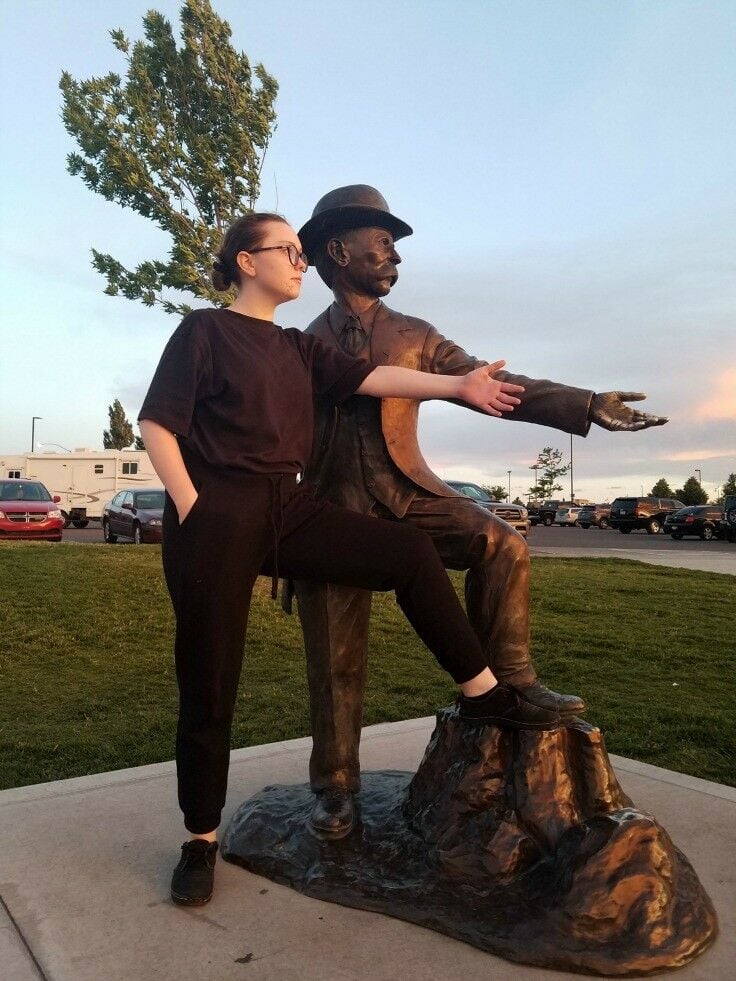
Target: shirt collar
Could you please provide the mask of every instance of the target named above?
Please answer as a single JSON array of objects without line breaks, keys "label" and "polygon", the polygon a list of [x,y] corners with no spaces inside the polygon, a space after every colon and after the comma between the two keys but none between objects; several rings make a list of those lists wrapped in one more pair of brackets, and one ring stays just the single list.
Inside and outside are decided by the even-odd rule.
[{"label": "shirt collar", "polygon": [[[353,315],[342,306],[336,299],[329,309],[328,313],[330,325],[336,337],[339,339],[342,332]],[[367,336],[370,336],[375,319],[379,311],[383,304],[381,300],[377,299],[374,304],[365,311],[359,319],[359,321]]]}]

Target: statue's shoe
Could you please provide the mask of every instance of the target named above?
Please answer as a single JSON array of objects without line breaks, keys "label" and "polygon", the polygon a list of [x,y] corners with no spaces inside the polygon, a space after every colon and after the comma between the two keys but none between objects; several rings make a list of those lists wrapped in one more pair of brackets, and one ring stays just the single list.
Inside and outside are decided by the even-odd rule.
[{"label": "statue's shoe", "polygon": [[538,707],[558,712],[563,715],[573,715],[585,712],[586,706],[584,702],[579,696],[557,693],[543,684],[537,679],[533,683],[523,686],[513,686],[523,700]]},{"label": "statue's shoe", "polygon": [[506,728],[546,730],[555,729],[560,725],[560,716],[558,712],[540,707],[522,699],[515,688],[500,681],[493,689],[481,696],[467,697],[461,693],[457,700],[458,714],[464,721],[495,725]]},{"label": "statue's shoe", "polygon": [[317,792],[316,800],[308,820],[308,829],[319,838],[330,840],[337,840],[345,837],[351,833],[355,826],[355,810],[353,794],[337,787]]}]

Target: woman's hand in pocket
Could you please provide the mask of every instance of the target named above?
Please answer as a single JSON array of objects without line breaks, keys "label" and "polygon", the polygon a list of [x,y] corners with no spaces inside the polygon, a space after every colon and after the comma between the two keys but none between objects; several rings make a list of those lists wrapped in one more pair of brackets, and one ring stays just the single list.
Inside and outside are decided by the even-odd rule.
[{"label": "woman's hand in pocket", "polygon": [[179,525],[181,526],[184,522],[198,499],[198,493],[192,486],[192,492],[185,498],[175,502],[176,507],[179,518]]}]

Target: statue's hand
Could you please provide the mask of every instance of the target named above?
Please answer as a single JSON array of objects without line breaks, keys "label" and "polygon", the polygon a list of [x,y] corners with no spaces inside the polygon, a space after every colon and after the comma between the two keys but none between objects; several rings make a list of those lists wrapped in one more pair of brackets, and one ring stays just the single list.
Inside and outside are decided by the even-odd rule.
[{"label": "statue's hand", "polygon": [[610,431],[636,431],[655,426],[661,426],[668,422],[668,417],[651,414],[636,410],[624,404],[627,401],[639,401],[647,398],[644,393],[614,391],[594,394],[589,410],[588,417],[590,421]]}]

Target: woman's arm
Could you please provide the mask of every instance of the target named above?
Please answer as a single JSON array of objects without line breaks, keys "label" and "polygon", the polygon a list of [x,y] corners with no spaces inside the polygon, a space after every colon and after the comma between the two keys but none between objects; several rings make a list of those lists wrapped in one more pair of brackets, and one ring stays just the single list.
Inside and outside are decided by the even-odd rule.
[{"label": "woman's arm", "polygon": [[184,520],[196,500],[198,495],[186,469],[176,437],[171,431],[149,419],[142,419],[139,424],[145,447],[155,471],[175,504],[180,523]]},{"label": "woman's arm", "polygon": [[507,362],[501,360],[482,366],[467,374],[460,376],[434,374],[396,366],[377,366],[357,389],[357,394],[369,395],[379,397],[399,397],[415,399],[458,399],[476,407],[488,414],[499,416],[521,403],[515,394],[524,392],[524,387],[511,383],[498,381],[493,378],[494,373],[502,369]]}]

